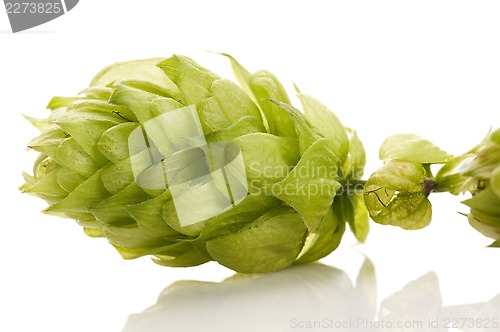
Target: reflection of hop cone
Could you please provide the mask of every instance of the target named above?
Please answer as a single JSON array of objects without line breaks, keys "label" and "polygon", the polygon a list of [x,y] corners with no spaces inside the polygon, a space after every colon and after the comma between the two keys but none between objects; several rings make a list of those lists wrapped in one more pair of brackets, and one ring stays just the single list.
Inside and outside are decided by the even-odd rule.
[{"label": "reflection of hop cone", "polygon": [[204,332],[237,331],[254,331],[265,332],[305,330],[310,331],[324,330],[329,331],[364,331],[365,325],[349,326],[352,322],[357,323],[359,319],[373,321],[377,310],[375,276],[372,263],[366,260],[355,285],[344,271],[331,267],[318,264],[312,264],[297,266],[279,272],[258,276],[236,275],[219,283],[214,283],[195,281],[177,281],[162,291],[156,304],[138,314],[130,315],[122,332],[155,331],[199,331],[202,325]]},{"label": "reflection of hop cone", "polygon": [[299,93],[306,115],[293,108],[281,85],[271,73],[262,70],[252,75],[232,59],[234,68],[243,88],[208,71],[186,57],[174,56],[168,59],[152,59],[116,64],[103,70],[77,98],[54,97],[48,107],[52,111],[47,119],[28,119],[43,132],[28,145],[41,153],[34,167],[34,176],[27,175],[23,190],[43,198],[50,204],[45,212],[76,219],[89,236],[106,237],[126,259],[152,254],[156,263],[169,266],[191,266],[214,260],[239,272],[261,272],[279,269],[298,261],[303,262],[316,260],[328,254],[338,246],[347,221],[359,239],[364,241],[367,231],[367,216],[360,193],[347,191],[336,197],[341,182],[360,179],[364,163],[364,150],[355,133],[343,127],[335,116],[313,98]]}]

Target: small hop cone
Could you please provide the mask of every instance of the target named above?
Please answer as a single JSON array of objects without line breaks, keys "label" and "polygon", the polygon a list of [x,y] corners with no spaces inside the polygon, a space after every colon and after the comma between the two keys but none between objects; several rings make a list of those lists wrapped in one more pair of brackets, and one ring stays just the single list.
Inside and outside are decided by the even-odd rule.
[{"label": "small hop cone", "polygon": [[500,247],[500,130],[496,130],[488,135],[488,137],[477,147],[473,150],[474,158],[465,172],[465,175],[471,178],[472,185],[469,189],[474,197],[463,202],[471,208],[468,218],[470,225],[486,236],[497,240],[491,245],[495,247]]},{"label": "small hop cone", "polygon": [[24,173],[26,182],[20,189],[43,199],[49,204],[44,213],[75,219],[90,237],[105,237],[126,260],[149,255],[160,265],[181,267],[198,265],[213,260],[236,271],[250,273],[278,270],[296,262],[315,261],[336,249],[348,223],[359,240],[364,241],[368,231],[368,218],[361,193],[337,194],[343,182],[360,179],[365,161],[364,148],[353,130],[344,128],[336,116],[313,98],[298,93],[305,115],[293,108],[280,82],[268,71],[249,72],[228,55],[241,86],[218,76],[186,57],[175,55],[167,59],[148,59],[115,64],[102,70],[76,98],[54,97],[47,107],[51,112],[46,119],[27,118],[42,133],[29,143],[29,148],[40,152],[31,175]]}]

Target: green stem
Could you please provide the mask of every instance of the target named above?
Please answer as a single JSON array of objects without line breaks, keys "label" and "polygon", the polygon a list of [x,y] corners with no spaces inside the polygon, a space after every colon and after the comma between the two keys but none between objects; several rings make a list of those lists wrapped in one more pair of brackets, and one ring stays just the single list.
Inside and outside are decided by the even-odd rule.
[{"label": "green stem", "polygon": [[423,164],[424,169],[426,174],[426,178],[427,177],[431,179],[435,178],[434,177],[434,176],[431,169],[431,165],[429,164]]},{"label": "green stem", "polygon": [[365,184],[366,184],[366,180],[356,179],[340,179],[339,181],[341,185],[337,192],[338,195],[346,194],[348,195],[360,192],[363,192]]}]

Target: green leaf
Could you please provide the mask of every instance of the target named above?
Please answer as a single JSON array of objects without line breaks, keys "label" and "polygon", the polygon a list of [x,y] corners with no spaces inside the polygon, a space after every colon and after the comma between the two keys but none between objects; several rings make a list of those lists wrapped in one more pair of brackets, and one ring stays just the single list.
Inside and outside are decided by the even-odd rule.
[{"label": "green leaf", "polygon": [[239,232],[207,241],[207,249],[214,260],[227,267],[242,273],[260,273],[274,271],[290,265],[301,251],[307,230],[300,216],[291,209],[286,207],[278,207],[244,227]]},{"label": "green leaf", "polygon": [[431,204],[427,198],[425,191],[424,184],[425,179],[423,166],[410,162],[405,162],[391,161],[375,172],[366,183],[364,193],[366,206],[372,219],[378,223],[398,226],[405,229],[419,229],[427,226],[430,222],[432,214]]},{"label": "green leaf", "polygon": [[326,256],[336,249],[339,245],[345,230],[345,222],[340,217],[331,207],[323,217],[320,227],[313,234],[311,231],[307,237],[303,250],[296,261],[298,263],[306,263],[318,260]]},{"label": "green leaf", "polygon": [[432,217],[432,207],[430,202],[422,193],[414,193],[410,194],[400,194],[395,197],[392,202],[388,205],[377,215],[372,215],[372,217],[377,223],[397,226],[409,230],[414,230],[423,228],[429,225]]},{"label": "green leaf", "polygon": [[324,137],[332,141],[334,145],[334,151],[337,151],[340,161],[343,163],[349,152],[349,139],[346,130],[336,115],[321,103],[312,97],[302,93],[298,93],[297,95],[303,107],[305,113],[310,122],[317,128]]},{"label": "green leaf", "polygon": [[338,189],[340,185],[337,181],[337,169],[331,165],[337,165],[338,160],[330,140],[322,139],[312,145],[305,153],[289,175],[284,179],[266,189],[266,193],[274,196],[280,199],[295,209],[304,219],[304,221],[310,231],[314,232],[319,228],[322,219],[331,205]]},{"label": "green leaf", "polygon": [[161,62],[157,65],[177,86],[182,93],[184,102],[181,102],[185,105],[197,104],[203,101],[210,96],[210,89],[213,82],[220,78],[210,71],[202,67],[191,59],[184,56],[174,55],[173,56]]},{"label": "green leaf", "polygon": [[382,144],[379,154],[379,158],[384,161],[396,159],[421,163],[424,164],[442,164],[450,161],[453,157],[437,147],[429,141],[412,134],[398,134],[388,137]]},{"label": "green leaf", "polygon": [[365,188],[370,185],[378,186],[384,189],[395,191],[408,192],[413,193],[422,192],[425,179],[425,175],[423,167],[420,165],[412,162],[400,161],[392,161],[387,163],[376,171],[370,178],[365,186]]},{"label": "green leaf", "polygon": [[394,198],[391,204],[381,209],[380,213],[376,215],[372,215],[372,217],[377,223],[397,226],[409,230],[414,230],[423,228],[429,225],[432,215],[431,205],[428,199],[420,193],[413,193],[411,194],[400,194]]}]

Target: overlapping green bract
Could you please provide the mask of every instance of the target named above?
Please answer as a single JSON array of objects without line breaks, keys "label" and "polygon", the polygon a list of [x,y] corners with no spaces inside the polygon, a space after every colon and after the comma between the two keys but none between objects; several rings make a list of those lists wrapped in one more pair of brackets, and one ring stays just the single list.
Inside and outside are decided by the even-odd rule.
[{"label": "overlapping green bract", "polygon": [[[44,119],[27,118],[42,133],[28,144],[40,154],[34,165],[33,175],[24,174],[26,183],[20,188],[25,192],[38,196],[49,203],[46,213],[75,219],[90,237],[105,237],[126,260],[148,255],[158,264],[169,266],[194,266],[213,260],[239,272],[265,272],[279,269],[296,262],[314,261],[328,254],[338,246],[347,222],[357,237],[363,242],[368,232],[368,216],[359,191],[337,193],[344,183],[360,179],[365,161],[364,148],[353,130],[344,128],[335,115],[313,98],[303,94],[298,95],[304,109],[305,115],[293,108],[280,82],[269,72],[261,71],[251,74],[230,56],[232,65],[241,87],[218,76],[186,57],[175,55],[167,59],[148,59],[115,64],[101,71],[92,81],[91,85],[74,98],[54,97],[49,104],[50,115]],[[195,107],[207,142],[228,142],[236,144],[243,155],[248,184],[248,195],[238,204],[216,216],[188,226],[180,224],[169,186],[138,186],[138,178],[143,183],[155,183],[155,176],[162,173],[162,144],[168,144],[154,136],[151,141],[157,144],[157,162],[137,176],[132,169],[132,163],[141,162],[149,152],[129,141],[130,134],[150,120],[186,106]],[[204,208],[193,202],[193,214]]]}]

